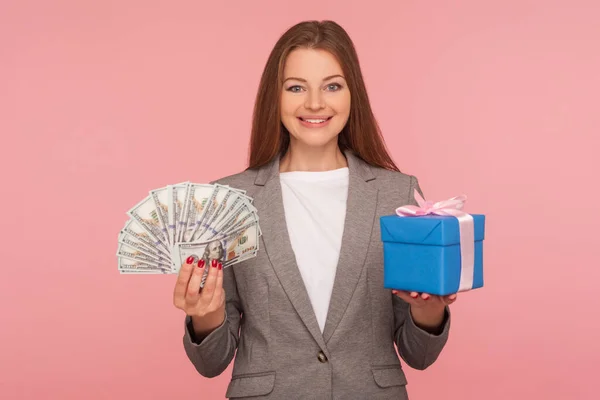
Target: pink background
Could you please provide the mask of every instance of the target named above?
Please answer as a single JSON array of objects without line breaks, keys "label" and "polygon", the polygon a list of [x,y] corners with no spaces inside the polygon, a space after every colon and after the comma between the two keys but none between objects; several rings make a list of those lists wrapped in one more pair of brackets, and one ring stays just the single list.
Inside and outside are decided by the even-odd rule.
[{"label": "pink background", "polygon": [[244,169],[252,105],[265,58],[281,32],[302,19],[335,19],[348,30],[357,46],[373,105],[393,156],[403,171],[417,175],[428,199],[440,199],[467,193],[467,211],[488,214],[485,250],[485,288],[458,296],[450,340],[439,361],[424,373],[407,369],[411,399],[597,399],[597,373],[600,357],[597,284],[600,277],[596,231],[600,223],[597,182],[600,117],[600,4],[596,1],[483,1],[435,2],[399,1],[306,1],[296,4],[271,1],[202,2],[134,1],[5,1],[0,2],[0,98],[2,235],[0,293],[0,397],[4,399],[222,399],[232,370],[210,381],[198,375],[186,358],[181,344],[183,314],[170,303],[175,276],[124,276],[116,272],[117,233],[126,220],[125,212],[152,189],[185,180],[204,182]]}]

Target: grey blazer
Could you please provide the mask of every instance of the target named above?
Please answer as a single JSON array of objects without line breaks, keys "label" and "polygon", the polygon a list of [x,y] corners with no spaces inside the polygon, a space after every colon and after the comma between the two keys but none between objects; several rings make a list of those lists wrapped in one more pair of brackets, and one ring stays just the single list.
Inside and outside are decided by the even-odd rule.
[{"label": "grey blazer", "polygon": [[369,166],[352,153],[346,152],[350,175],[346,217],[340,257],[324,332],[320,330],[296,263],[287,232],[279,176],[279,159],[257,170],[249,170],[221,179],[219,183],[246,190],[248,195],[254,198],[263,234],[257,257],[224,269],[224,288],[226,292],[226,321],[199,343],[193,335],[189,317],[185,318],[183,342],[185,352],[196,369],[204,377],[215,377],[225,370],[235,356],[232,378],[226,392],[227,398],[263,399],[407,399],[406,380],[395,346],[404,362],[410,367],[421,370],[431,365],[438,357],[447,340],[450,326],[450,313],[447,307],[443,329],[439,335],[431,334],[417,327],[412,320],[407,304],[383,287],[383,255],[379,229],[379,216],[393,214],[396,208],[407,203],[416,204],[412,195],[414,187],[420,190],[416,177]]}]

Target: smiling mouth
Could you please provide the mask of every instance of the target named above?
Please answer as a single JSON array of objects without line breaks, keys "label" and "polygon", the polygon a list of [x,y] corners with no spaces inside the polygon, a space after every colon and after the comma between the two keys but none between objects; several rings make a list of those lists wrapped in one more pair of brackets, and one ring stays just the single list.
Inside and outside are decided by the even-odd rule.
[{"label": "smiling mouth", "polygon": [[330,117],[312,118],[308,118],[298,117],[298,119],[304,122],[314,124],[320,124],[329,121],[332,117],[331,115]]}]

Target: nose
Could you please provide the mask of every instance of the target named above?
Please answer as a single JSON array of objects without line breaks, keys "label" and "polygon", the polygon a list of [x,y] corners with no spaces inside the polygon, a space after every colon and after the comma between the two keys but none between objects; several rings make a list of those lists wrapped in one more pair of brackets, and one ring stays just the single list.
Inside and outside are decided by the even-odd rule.
[{"label": "nose", "polygon": [[306,98],[305,104],[305,108],[312,110],[319,110],[323,108],[324,104],[322,94],[320,90],[314,91],[315,90],[311,91],[308,91],[308,94]]}]

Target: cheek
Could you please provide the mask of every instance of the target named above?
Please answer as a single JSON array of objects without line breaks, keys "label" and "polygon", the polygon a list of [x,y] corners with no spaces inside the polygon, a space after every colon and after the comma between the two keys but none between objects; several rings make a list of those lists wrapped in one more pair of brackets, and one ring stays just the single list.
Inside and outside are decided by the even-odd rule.
[{"label": "cheek", "polygon": [[349,116],[351,103],[349,94],[339,94],[336,96],[331,98],[329,102],[329,106],[338,114],[343,116],[344,115]]},{"label": "cheek", "polygon": [[298,97],[289,96],[289,93],[284,93],[280,102],[281,112],[282,116],[294,116],[297,109],[302,104]]}]

